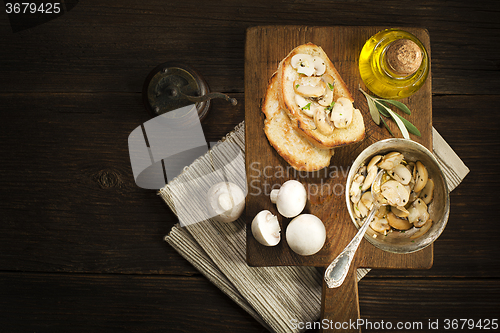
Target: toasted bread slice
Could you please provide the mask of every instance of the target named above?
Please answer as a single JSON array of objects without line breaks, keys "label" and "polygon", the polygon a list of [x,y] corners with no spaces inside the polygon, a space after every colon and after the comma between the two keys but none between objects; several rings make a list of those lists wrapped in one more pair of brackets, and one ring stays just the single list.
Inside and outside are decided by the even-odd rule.
[{"label": "toasted bread slice", "polygon": [[293,56],[299,54],[305,54],[321,58],[324,62],[326,68],[324,74],[330,75],[333,79],[333,101],[337,101],[341,97],[348,98],[352,103],[353,99],[345,83],[322,48],[312,43],[301,45],[292,50],[288,56],[280,62],[278,70],[279,98],[282,109],[285,110],[291,121],[292,127],[306,137],[311,143],[320,148],[327,149],[351,144],[362,140],[365,135],[365,128],[362,114],[358,109],[354,109],[351,123],[346,128],[334,128],[333,133],[326,135],[319,131],[312,117],[305,114],[304,110],[299,107],[296,98],[297,93],[294,88],[298,79],[305,76],[297,71],[291,64]]},{"label": "toasted bread slice", "polygon": [[262,111],[266,116],[264,124],[264,131],[270,143],[284,160],[285,159],[295,170],[312,172],[323,168],[329,166],[331,157],[333,156],[333,149],[321,149],[316,147],[295,130],[292,127],[290,120],[283,109],[281,109],[278,96],[278,85],[277,76],[273,75],[268,86],[262,107]]}]

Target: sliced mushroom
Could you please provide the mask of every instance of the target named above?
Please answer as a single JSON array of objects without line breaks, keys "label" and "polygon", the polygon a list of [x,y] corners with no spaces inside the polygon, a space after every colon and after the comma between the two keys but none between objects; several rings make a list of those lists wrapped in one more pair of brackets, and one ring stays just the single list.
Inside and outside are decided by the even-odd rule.
[{"label": "sliced mushroom", "polygon": [[280,241],[281,237],[280,231],[281,231],[279,223],[277,217],[267,210],[263,210],[256,215],[253,220],[251,224],[252,233],[256,240],[263,245],[268,246],[273,246],[277,245]]},{"label": "sliced mushroom", "polygon": [[399,182],[404,185],[408,185],[409,184],[411,179],[412,179],[412,175],[408,169],[402,164],[398,164],[397,166],[389,171],[388,172],[390,176]]},{"label": "sliced mushroom", "polygon": [[360,200],[361,196],[361,190],[362,184],[365,178],[363,175],[357,174],[354,178],[349,193],[351,197],[351,202],[356,203]]},{"label": "sliced mushroom", "polygon": [[327,74],[323,74],[322,79],[325,83],[325,93],[318,101],[319,104],[326,107],[330,106],[333,101],[333,89],[334,81],[333,77]]},{"label": "sliced mushroom", "polygon": [[412,192],[415,186],[415,181],[413,177],[414,176],[412,176],[410,181],[408,185],[411,190]]},{"label": "sliced mushroom", "polygon": [[433,180],[432,179],[428,179],[427,183],[420,193],[419,197],[423,200],[426,205],[429,205],[433,198],[434,184]]},{"label": "sliced mushroom", "polygon": [[331,120],[336,128],[346,128],[351,124],[353,116],[354,110],[352,103],[349,99],[344,97],[340,97],[336,102],[331,112]]},{"label": "sliced mushroom", "polygon": [[382,156],[381,155],[377,155],[373,157],[370,161],[367,166],[367,169],[371,169],[372,167],[376,166],[376,165],[382,158]]},{"label": "sliced mushroom", "polygon": [[383,196],[391,206],[405,206],[408,202],[409,197],[409,193],[403,185],[397,181],[393,180],[390,180],[381,185],[381,193]]},{"label": "sliced mushroom", "polygon": [[360,199],[354,206],[354,212],[356,216],[356,217],[361,218],[366,217],[368,214],[368,208],[367,208]]},{"label": "sliced mushroom", "polygon": [[369,169],[361,190],[364,191],[368,190],[371,186],[376,177],[378,169],[375,167],[373,167]]},{"label": "sliced mushroom", "polygon": [[391,213],[388,213],[386,218],[390,226],[395,229],[404,231],[409,229],[413,226],[412,225],[408,220],[397,217],[394,213],[390,212]]},{"label": "sliced mushroom", "polygon": [[390,230],[390,226],[387,220],[388,219],[375,217],[370,224],[370,228],[377,232],[384,234],[386,232],[384,231]]},{"label": "sliced mushroom", "polygon": [[429,219],[421,228],[410,237],[410,239],[415,239],[421,236],[427,232],[431,227],[433,223],[433,221]]},{"label": "sliced mushroom", "polygon": [[334,128],[332,123],[327,115],[325,109],[322,107],[320,107],[316,109],[314,116],[314,121],[317,127],[317,128],[322,134],[327,135],[331,135],[333,132]]},{"label": "sliced mushroom", "polygon": [[292,57],[291,62],[291,66],[296,69],[298,73],[303,74],[310,76],[314,74],[315,70],[313,59],[314,58],[310,55],[306,54],[297,54]]},{"label": "sliced mushroom", "polygon": [[376,217],[381,218],[385,217],[387,214],[389,210],[388,206],[381,206],[377,211],[375,214]]},{"label": "sliced mushroom", "polygon": [[368,210],[371,210],[373,208],[374,202],[373,195],[372,197],[371,191],[366,191],[368,192],[363,193],[360,200]]},{"label": "sliced mushroom", "polygon": [[419,227],[423,226],[425,223],[429,218],[429,214],[427,210],[427,206],[423,201],[422,199],[416,199],[408,210],[409,214],[408,217],[408,221],[414,225],[414,226]]},{"label": "sliced mushroom", "polygon": [[367,175],[367,168],[366,166],[362,166],[362,168],[361,166],[357,173],[362,175],[366,177]]},{"label": "sliced mushroom", "polygon": [[322,96],[325,92],[326,85],[324,81],[319,77],[310,77],[304,76],[294,81],[294,89],[296,93],[301,95],[305,97],[318,97]]},{"label": "sliced mushroom", "polygon": [[305,114],[310,117],[313,118],[314,114],[311,109],[311,101],[298,94],[295,95],[295,100],[298,106],[302,111]]},{"label": "sliced mushroom", "polygon": [[398,206],[400,207],[392,206],[391,207],[391,212],[395,214],[397,216],[403,218],[408,217],[409,213],[408,210],[404,207]]},{"label": "sliced mushroom", "polygon": [[394,168],[399,164],[400,164],[404,157],[402,153],[396,152],[390,152],[384,156],[378,166],[379,167],[386,170],[390,170]]},{"label": "sliced mushroom", "polygon": [[314,73],[315,75],[320,76],[324,74],[326,69],[326,65],[324,61],[321,57],[313,57],[313,64],[315,72]]},{"label": "sliced mushroom", "polygon": [[418,198],[419,198],[420,192],[418,192],[412,191],[410,194],[408,202],[408,205],[412,203]]},{"label": "sliced mushroom", "polygon": [[413,171],[415,166],[415,162],[410,161],[410,162],[407,163],[406,166],[408,170],[409,170],[412,175],[413,173]]},{"label": "sliced mushroom", "polygon": [[416,164],[415,173],[414,171],[415,184],[414,191],[416,192],[420,192],[425,186],[427,182],[428,178],[428,173],[426,167],[419,161],[417,161]]}]

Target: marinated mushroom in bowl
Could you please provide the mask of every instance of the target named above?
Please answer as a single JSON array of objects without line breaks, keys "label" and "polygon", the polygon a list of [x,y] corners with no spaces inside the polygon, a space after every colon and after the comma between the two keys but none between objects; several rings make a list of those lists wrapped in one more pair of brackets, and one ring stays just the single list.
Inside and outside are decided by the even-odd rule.
[{"label": "marinated mushroom in bowl", "polygon": [[[345,191],[345,200],[349,216],[356,227],[360,228],[372,208],[373,200],[370,186],[376,176],[378,170],[385,172],[384,191],[387,197],[379,195],[387,200],[386,205],[378,210],[364,237],[368,242],[382,250],[395,253],[411,253],[422,249],[433,243],[445,229],[450,211],[450,201],[448,187],[442,170],[435,156],[424,146],[412,140],[393,138],[378,141],[365,148],[355,159],[347,176]],[[426,205],[428,217],[425,210]],[[375,187],[374,191],[379,192]]]},{"label": "marinated mushroom in bowl", "polygon": [[370,158],[367,164],[363,163],[359,166],[354,176],[349,192],[350,199],[357,224],[361,226],[369,213],[374,206],[373,197],[371,193],[371,186],[378,172],[384,170],[380,187],[380,192],[386,205],[379,208],[370,224],[370,228],[375,232],[371,237],[386,236],[396,232],[411,239],[419,238],[426,234],[433,224],[428,208],[433,199],[434,189],[434,182],[429,176],[426,166],[420,160],[414,161],[407,160],[402,152],[395,151],[384,154],[378,154]]}]

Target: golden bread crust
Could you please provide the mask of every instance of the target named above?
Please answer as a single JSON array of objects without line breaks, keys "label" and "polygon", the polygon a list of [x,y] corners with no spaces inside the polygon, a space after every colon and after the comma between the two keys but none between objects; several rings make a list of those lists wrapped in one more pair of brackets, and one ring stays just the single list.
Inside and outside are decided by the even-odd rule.
[{"label": "golden bread crust", "polygon": [[264,127],[265,134],[273,148],[277,151],[279,155],[289,163],[295,170],[312,172],[319,170],[325,167],[329,166],[331,157],[333,156],[333,149],[321,149],[315,146],[302,135],[292,127],[292,124],[285,111],[281,108],[278,95],[279,93],[277,75],[273,75],[269,83],[264,101],[262,107],[262,111],[266,116]]},{"label": "golden bread crust", "polygon": [[325,73],[333,77],[334,81],[333,91],[334,101],[341,97],[347,98],[353,102],[353,98],[344,82],[331,61],[321,47],[311,43],[307,43],[299,46],[294,49],[280,62],[277,73],[277,77],[279,88],[278,98],[282,109],[286,112],[291,122],[293,128],[304,136],[314,145],[319,148],[329,149],[354,143],[363,140],[365,135],[365,130],[363,118],[359,110],[355,109],[352,123],[346,128],[335,128],[333,134],[325,135],[318,130],[312,118],[304,114],[295,101],[294,81],[298,79],[300,75],[291,65],[291,60],[294,55],[299,54],[308,54],[312,56],[320,57],[324,60],[326,67]]}]

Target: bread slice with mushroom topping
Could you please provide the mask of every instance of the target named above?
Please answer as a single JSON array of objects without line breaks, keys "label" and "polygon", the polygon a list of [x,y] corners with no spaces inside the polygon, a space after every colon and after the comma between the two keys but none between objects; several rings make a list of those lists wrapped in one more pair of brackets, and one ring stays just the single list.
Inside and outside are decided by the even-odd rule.
[{"label": "bread slice with mushroom topping", "polygon": [[322,149],[329,149],[354,143],[362,140],[366,134],[362,113],[352,105],[353,99],[345,83],[322,48],[312,43],[308,43],[297,47],[290,52],[288,56],[280,62],[277,73],[278,89],[278,97],[281,108],[285,111],[291,122],[291,126],[315,146]]},{"label": "bread slice with mushroom topping", "polygon": [[278,94],[279,93],[277,76],[273,75],[269,83],[262,107],[262,111],[266,116],[264,124],[264,131],[270,143],[282,158],[288,162],[295,170],[311,172],[321,169],[330,165],[330,160],[333,155],[333,149],[322,149],[318,148],[310,142],[301,134],[292,128],[292,124],[286,113],[280,106]]}]

